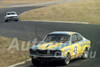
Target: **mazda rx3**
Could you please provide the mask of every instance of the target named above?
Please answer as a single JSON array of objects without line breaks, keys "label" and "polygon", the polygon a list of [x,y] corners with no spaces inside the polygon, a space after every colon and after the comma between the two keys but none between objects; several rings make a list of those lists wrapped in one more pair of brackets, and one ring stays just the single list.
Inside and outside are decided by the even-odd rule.
[{"label": "mazda rx3", "polygon": [[43,40],[44,41],[42,41],[36,45],[30,48],[30,56],[32,60],[32,63],[35,65],[37,65],[41,63],[41,62],[50,61],[62,61],[63,64],[69,64],[70,62],[70,60],[81,57],[83,58],[87,58],[88,56],[88,52],[90,48],[90,44],[91,44],[90,40],[89,40],[84,37],[79,33],[75,32],[63,31],[54,31],[56,32],[52,32],[48,34],[47,34]]}]

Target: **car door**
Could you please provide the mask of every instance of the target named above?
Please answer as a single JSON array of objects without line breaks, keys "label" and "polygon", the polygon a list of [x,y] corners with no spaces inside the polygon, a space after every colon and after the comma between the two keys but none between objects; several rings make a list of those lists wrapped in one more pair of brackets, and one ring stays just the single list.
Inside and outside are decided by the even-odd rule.
[{"label": "car door", "polygon": [[82,54],[83,52],[84,44],[83,37],[79,34],[76,35],[78,40],[79,45],[78,43],[79,50],[79,54]]},{"label": "car door", "polygon": [[79,51],[78,41],[77,38],[77,34],[73,34],[72,37],[72,43],[73,47],[72,45],[73,49],[73,55],[75,59],[78,55]]}]

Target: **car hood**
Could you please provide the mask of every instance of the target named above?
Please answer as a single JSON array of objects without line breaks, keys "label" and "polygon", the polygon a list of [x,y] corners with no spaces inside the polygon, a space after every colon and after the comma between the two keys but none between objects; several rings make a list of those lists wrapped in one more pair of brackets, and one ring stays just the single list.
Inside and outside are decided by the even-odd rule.
[{"label": "car hood", "polygon": [[15,16],[16,17],[18,15],[8,15],[5,17],[10,17]]},{"label": "car hood", "polygon": [[32,49],[47,50],[59,50],[64,47],[70,44],[66,43],[62,43],[52,42],[48,42],[46,43],[40,44],[32,47]]}]

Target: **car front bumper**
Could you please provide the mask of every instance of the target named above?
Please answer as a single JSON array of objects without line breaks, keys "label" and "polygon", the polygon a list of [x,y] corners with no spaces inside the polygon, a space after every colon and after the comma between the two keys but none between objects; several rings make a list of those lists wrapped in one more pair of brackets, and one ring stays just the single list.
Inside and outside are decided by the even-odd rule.
[{"label": "car front bumper", "polygon": [[40,60],[45,61],[56,61],[59,60],[57,61],[62,60],[66,58],[62,56],[50,56],[38,55],[28,55],[33,59],[35,60],[39,60],[42,61]]},{"label": "car front bumper", "polygon": [[4,20],[18,20],[18,18],[16,17],[8,17]]}]

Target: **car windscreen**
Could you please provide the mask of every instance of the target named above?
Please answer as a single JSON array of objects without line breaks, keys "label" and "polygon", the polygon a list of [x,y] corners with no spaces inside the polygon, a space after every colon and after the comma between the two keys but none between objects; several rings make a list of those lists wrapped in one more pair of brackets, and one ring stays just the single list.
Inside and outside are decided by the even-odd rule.
[{"label": "car windscreen", "polygon": [[17,13],[7,13],[7,15],[15,15]]},{"label": "car windscreen", "polygon": [[43,40],[46,42],[53,42],[51,41],[57,42],[61,42],[66,43],[64,42],[69,42],[70,38],[70,35],[60,34],[51,34],[47,35],[47,37]]}]

